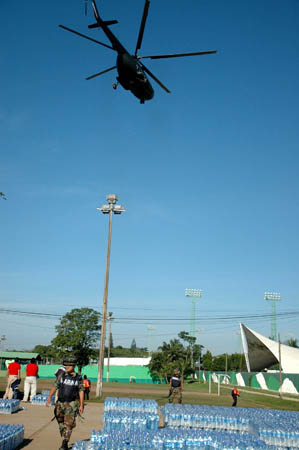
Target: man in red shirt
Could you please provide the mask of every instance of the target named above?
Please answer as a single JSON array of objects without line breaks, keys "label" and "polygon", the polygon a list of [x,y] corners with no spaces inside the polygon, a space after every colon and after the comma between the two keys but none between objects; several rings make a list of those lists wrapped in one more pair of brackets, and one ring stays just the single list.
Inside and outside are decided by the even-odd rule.
[{"label": "man in red shirt", "polygon": [[7,382],[6,391],[3,397],[3,399],[12,399],[13,397],[13,391],[11,387],[12,383],[13,383],[17,380],[21,379],[20,373],[21,369],[18,358],[16,358],[14,362],[10,363],[7,370]]},{"label": "man in red shirt", "polygon": [[32,358],[30,362],[26,367],[26,376],[24,384],[24,395],[23,400],[24,402],[28,402],[29,392],[30,394],[30,401],[32,401],[32,398],[36,395],[37,385],[38,366],[36,363],[36,359]]}]

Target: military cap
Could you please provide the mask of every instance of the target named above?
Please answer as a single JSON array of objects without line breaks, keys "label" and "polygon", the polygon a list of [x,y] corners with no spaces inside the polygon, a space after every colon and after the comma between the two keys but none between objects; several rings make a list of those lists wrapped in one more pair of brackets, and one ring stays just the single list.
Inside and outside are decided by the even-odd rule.
[{"label": "military cap", "polygon": [[63,365],[66,366],[75,366],[77,365],[77,361],[76,359],[72,357],[68,357],[63,360]]}]

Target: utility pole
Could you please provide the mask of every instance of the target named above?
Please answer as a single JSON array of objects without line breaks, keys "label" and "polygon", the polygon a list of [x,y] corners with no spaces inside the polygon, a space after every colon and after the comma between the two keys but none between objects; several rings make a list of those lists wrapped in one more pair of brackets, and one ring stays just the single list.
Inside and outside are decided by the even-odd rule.
[{"label": "utility pole", "polygon": [[109,325],[109,330],[108,347],[108,351],[107,368],[107,376],[106,378],[108,384],[109,382],[109,377],[110,363],[110,359],[111,341],[111,323],[114,319],[112,316],[112,314],[114,313],[110,312],[108,314],[108,320],[107,318]]},{"label": "utility pole", "polygon": [[116,214],[120,214],[126,210],[122,205],[115,205],[118,200],[118,196],[114,194],[109,194],[106,198],[108,202],[108,205],[104,205],[100,208],[96,208],[104,214],[109,214],[108,240],[106,265],[105,282],[103,302],[102,323],[101,329],[100,346],[99,353],[98,372],[98,376],[96,390],[96,397],[101,399],[102,393],[103,378],[104,360],[105,346],[106,330],[106,317],[107,311],[108,291],[109,279],[110,257],[111,241],[112,219],[112,213]]},{"label": "utility pole", "polygon": [[276,305],[277,301],[280,301],[281,299],[280,293],[269,292],[265,292],[264,295],[264,299],[268,301],[271,301],[272,310],[271,319],[271,339],[277,341],[277,334],[276,315]]},{"label": "utility pole", "polygon": [[155,326],[153,325],[148,325],[149,339],[149,356],[153,355],[152,354],[152,337],[153,331],[155,328]]},{"label": "utility pole", "polygon": [[240,338],[240,359],[239,368],[240,372],[242,372],[243,360],[243,351],[242,338],[240,330],[237,330],[236,333]]},{"label": "utility pole", "polygon": [[202,355],[200,345],[200,333],[204,330],[200,328],[196,328],[197,340],[197,345],[199,345],[199,371],[198,380],[200,384],[201,363],[202,359]]},{"label": "utility pole", "polygon": [[282,399],[282,391],[281,393],[282,385],[282,375],[281,358],[281,346],[280,337],[280,333],[278,333],[278,338],[279,354],[279,364],[280,380],[280,384],[279,395]]}]

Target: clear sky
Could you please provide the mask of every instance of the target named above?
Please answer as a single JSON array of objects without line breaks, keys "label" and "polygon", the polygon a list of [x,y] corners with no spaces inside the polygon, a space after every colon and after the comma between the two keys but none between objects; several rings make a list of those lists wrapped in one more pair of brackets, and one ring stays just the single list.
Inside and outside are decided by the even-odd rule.
[{"label": "clear sky", "polygon": [[[114,313],[113,336],[115,345],[129,346],[134,337],[138,346],[149,346],[148,325],[154,324],[152,343],[154,348],[183,330],[189,331],[191,301],[184,296],[185,288],[203,289],[203,297],[198,302],[196,327],[201,328],[200,342],[214,353],[239,351],[238,315],[246,325],[269,337],[271,305],[264,300],[264,291],[280,292],[278,327],[283,341],[291,334],[298,338],[299,256],[298,233],[299,205],[299,139],[298,135],[299,113],[299,0],[293,0],[162,0],[152,0],[142,48],[142,55],[211,50],[217,49],[218,54],[173,60],[145,60],[147,66],[172,92],[168,95],[154,83],[155,98],[144,105],[120,87],[114,92],[115,71],[86,82],[85,77],[115,64],[114,52],[57,28],[60,23],[108,43],[101,30],[88,30],[87,25],[93,21],[90,8],[85,18],[83,0],[56,0],[46,2],[0,1],[1,70],[0,75],[0,190],[6,194],[7,200],[0,200],[0,307],[4,309],[63,314],[75,307],[102,308],[108,225],[108,218],[97,211],[109,193],[116,193],[127,212],[113,218],[112,244],[108,309]],[[50,344],[58,320],[9,314],[1,312],[1,334],[8,338],[2,348],[30,349],[37,344]],[[119,19],[112,29],[129,50],[134,51],[144,2],[140,0],[100,0],[97,5],[104,19]]]}]

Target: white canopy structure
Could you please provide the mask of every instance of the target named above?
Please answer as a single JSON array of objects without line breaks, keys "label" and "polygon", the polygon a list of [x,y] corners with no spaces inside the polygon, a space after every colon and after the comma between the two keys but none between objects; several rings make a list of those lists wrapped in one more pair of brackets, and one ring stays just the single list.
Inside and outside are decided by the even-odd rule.
[{"label": "white canopy structure", "polygon": [[[254,372],[266,369],[279,362],[279,346],[278,342],[272,340],[250,329],[243,324],[240,325],[243,349],[245,356],[247,368],[248,372]],[[281,344],[281,366],[284,373],[290,374],[294,373],[299,374],[299,349]]]}]

